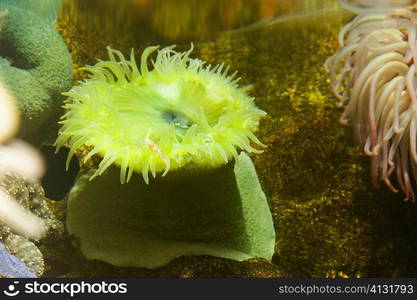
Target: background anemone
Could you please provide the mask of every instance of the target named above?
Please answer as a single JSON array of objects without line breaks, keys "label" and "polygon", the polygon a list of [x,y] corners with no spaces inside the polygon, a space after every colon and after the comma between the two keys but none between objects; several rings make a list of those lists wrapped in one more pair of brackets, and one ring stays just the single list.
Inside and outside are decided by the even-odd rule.
[{"label": "background anemone", "polygon": [[416,0],[340,0],[341,4],[346,8],[353,11],[358,13],[363,12],[370,8],[374,9],[379,7],[384,8],[391,7],[398,7],[412,5],[416,3]]},{"label": "background anemone", "polygon": [[12,138],[17,131],[20,122],[20,118],[16,102],[11,93],[0,80],[0,115],[1,119],[0,134],[0,277],[28,277],[41,276],[45,270],[43,256],[38,248],[39,242],[51,241],[63,232],[63,226],[55,217],[47,206],[42,187],[37,181],[43,174],[45,169],[44,162],[38,151],[31,146],[24,142]]},{"label": "background anemone", "polygon": [[396,171],[398,183],[405,194],[407,199],[411,198],[415,201],[415,193],[413,187],[417,178],[417,153],[416,149],[417,135],[417,84],[416,75],[417,53],[417,13],[410,7],[398,6],[402,4],[412,4],[416,1],[386,1],[382,3],[378,1],[342,1],[346,3],[366,4],[371,7],[363,11],[340,31],[339,39],[342,49],[328,59],[327,64],[334,93],[340,101],[341,105],[347,104],[341,119],[344,124],[352,121],[357,136],[366,154],[372,157],[372,178],[383,180],[390,189],[397,192],[390,179],[391,174]]},{"label": "background anemone", "polygon": [[265,112],[257,108],[253,102],[253,98],[247,95],[247,87],[238,88],[236,74],[228,75],[228,68],[224,68],[223,64],[213,67],[198,59],[193,59],[189,57],[192,50],[180,53],[169,47],[159,50],[152,70],[148,69],[148,56],[158,48],[150,46],[143,51],[140,67],[136,65],[133,49],[128,61],[121,52],[108,48],[109,61],[100,61],[94,66],[84,68],[91,73],[91,77],[65,94],[69,97],[65,106],[67,113],[63,116],[62,127],[56,142],[57,150],[66,143],[70,148],[67,165],[77,149],[84,145],[93,149],[84,157],[85,161],[96,154],[103,158],[92,178],[103,173],[111,164],[118,164],[121,168],[120,179],[122,183],[130,179],[134,170],[142,175],[145,182],[149,182],[148,173],[155,177],[157,172],[167,172],[184,166],[207,167],[214,167],[227,163],[232,157],[237,158],[238,153],[236,148],[249,152],[260,152],[251,146],[251,141],[258,145],[263,146],[253,133],[257,129],[259,121]]},{"label": "background anemone", "polygon": [[[0,125],[0,156],[0,185],[4,180],[7,174],[18,174],[30,180],[34,180],[40,178],[44,172],[44,163],[37,150],[22,141],[14,140],[5,145],[2,144],[9,140],[17,131],[20,119],[17,106],[9,91],[5,88],[3,83],[0,80],[0,116],[2,121]],[[38,239],[45,233],[46,225],[44,221],[31,213],[6,193],[0,186],[0,229],[4,225],[10,227],[13,231],[33,239]]]}]

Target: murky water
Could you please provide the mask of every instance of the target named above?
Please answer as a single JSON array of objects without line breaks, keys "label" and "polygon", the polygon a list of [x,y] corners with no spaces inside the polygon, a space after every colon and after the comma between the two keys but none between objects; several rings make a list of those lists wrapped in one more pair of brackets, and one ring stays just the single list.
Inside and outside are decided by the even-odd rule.
[{"label": "murky water", "polygon": [[76,0],[64,1],[61,19],[68,19],[78,27],[100,36],[104,42],[111,44],[117,40],[124,39],[129,40],[126,46],[141,47],[147,44],[168,44],[186,42],[191,42],[211,41],[224,32],[267,23],[271,24],[284,19],[288,20],[297,16],[301,16],[321,11],[331,12],[337,14],[339,6],[335,1],[329,0],[320,1],[310,0],[281,1],[271,0],[215,0],[211,1],[185,0],[126,0],[118,1],[117,5],[112,0],[94,0],[88,1]]}]

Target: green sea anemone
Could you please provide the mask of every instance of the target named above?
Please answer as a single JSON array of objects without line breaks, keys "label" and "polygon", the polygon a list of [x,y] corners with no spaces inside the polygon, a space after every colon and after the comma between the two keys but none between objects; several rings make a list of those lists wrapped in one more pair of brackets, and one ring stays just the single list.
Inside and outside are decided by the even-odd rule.
[{"label": "green sea anemone", "polygon": [[[153,268],[165,265],[175,258],[184,255],[210,255],[239,260],[244,260],[256,257],[270,260],[274,252],[275,234],[271,213],[257,176],[255,167],[246,152],[259,152],[250,143],[263,146],[252,132],[257,129],[260,118],[266,113],[256,107],[246,88],[238,88],[236,74],[230,75],[223,65],[212,67],[200,60],[189,57],[192,50],[180,53],[170,47],[159,50],[152,70],[148,70],[148,56],[158,48],[149,46],[143,53],[140,67],[137,67],[133,53],[127,61],[119,51],[108,48],[110,59],[85,68],[91,73],[91,77],[68,92],[67,112],[63,117],[63,125],[56,143],[57,148],[66,145],[70,148],[67,164],[78,148],[92,149],[81,157],[84,162],[96,154],[102,159],[97,168],[82,168],[67,198],[67,228],[69,235],[74,237],[85,258],[105,261],[114,265]],[[144,181],[129,180],[135,171],[143,175]],[[149,172],[155,178],[149,185]],[[156,176],[157,172],[166,174],[171,169],[167,176]]]},{"label": "green sea anemone", "polygon": [[254,99],[247,94],[248,87],[238,87],[236,73],[228,76],[228,69],[222,64],[213,67],[198,59],[189,58],[193,48],[185,52],[175,52],[172,46],[158,51],[156,60],[152,61],[153,69],[148,69],[148,58],[159,47],[147,47],[142,54],[140,68],[136,64],[133,49],[130,56],[130,60],[126,60],[121,52],[108,47],[109,61],[100,61],[94,66],[88,66],[83,69],[91,73],[89,78],[65,94],[69,97],[64,107],[67,111],[63,117],[62,126],[56,143],[57,151],[64,145],[70,147],[67,165],[78,148],[84,145],[91,149],[84,161],[96,154],[103,158],[98,167],[90,179],[102,174],[109,166],[115,164],[121,167],[120,178],[121,183],[128,182],[134,171],[142,175],[145,182],[149,182],[149,172],[154,178],[159,171],[165,175],[168,171],[183,167],[208,168],[219,166],[238,156],[238,149],[258,153],[259,151],[251,146],[251,141],[258,146],[264,146],[252,133],[257,129],[260,118],[266,114],[255,106]]}]

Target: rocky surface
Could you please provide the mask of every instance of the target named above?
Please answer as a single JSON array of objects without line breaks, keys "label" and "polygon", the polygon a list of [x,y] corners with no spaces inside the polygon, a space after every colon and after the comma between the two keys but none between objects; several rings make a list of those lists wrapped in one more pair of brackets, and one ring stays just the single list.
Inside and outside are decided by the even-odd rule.
[{"label": "rocky surface", "polygon": [[38,182],[29,182],[18,176],[11,174],[7,174],[2,179],[0,183],[0,187],[8,194],[18,201],[20,205],[29,210],[37,216],[45,220],[48,229],[45,235],[38,241],[32,241],[22,236],[15,234],[6,226],[0,223],[0,240],[4,245],[5,249],[11,254],[18,258],[22,262],[38,277],[42,276],[45,270],[45,263],[41,252],[38,247],[43,244],[52,244],[58,241],[62,236],[64,232],[64,225],[56,218],[47,205],[47,200],[44,196],[44,192],[41,186]]}]

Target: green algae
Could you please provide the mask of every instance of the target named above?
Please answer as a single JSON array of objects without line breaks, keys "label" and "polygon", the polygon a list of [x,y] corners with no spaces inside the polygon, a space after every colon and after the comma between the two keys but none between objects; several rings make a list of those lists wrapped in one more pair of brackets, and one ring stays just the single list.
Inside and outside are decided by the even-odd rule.
[{"label": "green algae", "polygon": [[[19,0],[21,1],[1,1],[0,8],[4,15],[0,22],[0,76],[16,99],[18,105],[21,112],[22,122],[18,135],[35,144],[40,145],[45,142],[51,142],[56,134],[57,128],[56,123],[62,111],[61,107],[63,98],[61,93],[67,91],[71,85],[72,62],[64,43],[49,18],[45,14],[56,14],[56,8],[46,5],[42,6],[45,10],[42,15],[35,7],[40,7],[39,2],[30,1]],[[50,0],[48,4],[54,4]]]},{"label": "green algae", "polygon": [[37,14],[42,17],[51,22],[55,22],[57,18],[58,11],[62,0],[41,0],[43,1],[35,0],[1,0],[2,4],[12,5],[14,6],[23,8]]},{"label": "green algae", "polygon": [[[261,183],[269,200],[277,234],[276,252],[271,264],[261,259],[238,262],[206,256],[191,256],[178,258],[165,267],[155,270],[116,267],[96,261],[86,261],[68,242],[46,249],[46,261],[59,266],[49,272],[54,276],[124,276],[153,277],[366,277],[417,276],[417,234],[417,208],[415,204],[402,202],[402,195],[394,194],[384,186],[376,187],[372,185],[368,166],[369,160],[356,145],[350,128],[341,126],[338,120],[342,110],[336,107],[323,66],[325,59],[337,49],[337,30],[350,18],[339,13],[331,17],[308,17],[247,30],[217,35],[212,42],[196,44],[196,56],[213,63],[223,62],[240,71],[243,84],[253,84],[252,92],[258,106],[269,113],[261,123],[260,138],[269,148],[261,155],[253,157]],[[126,51],[132,44],[125,41],[130,33],[123,36],[106,36],[98,31],[84,30],[82,24],[60,23],[65,39],[72,51],[75,67],[94,62],[94,57],[105,57],[102,51],[106,45],[122,44]],[[186,48],[189,44],[185,43],[178,46]]]}]

